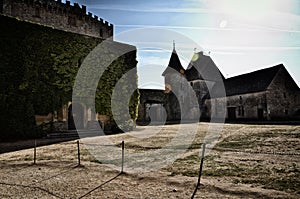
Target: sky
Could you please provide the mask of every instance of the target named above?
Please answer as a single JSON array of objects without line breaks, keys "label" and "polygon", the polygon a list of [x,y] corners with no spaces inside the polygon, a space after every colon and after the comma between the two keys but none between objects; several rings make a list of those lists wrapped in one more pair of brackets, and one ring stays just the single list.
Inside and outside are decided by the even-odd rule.
[{"label": "sky", "polygon": [[[175,40],[176,50],[182,62],[183,67],[186,68],[193,55],[194,51],[203,51],[212,58],[223,75],[227,78],[283,63],[299,87],[300,85],[300,0],[163,0],[93,0],[72,0],[71,2],[76,2],[87,6],[87,10],[109,22],[114,24],[114,40],[137,46],[137,52],[139,83],[139,88],[149,88],[164,89],[162,73],[167,66],[173,47],[173,40]],[[138,29],[157,28],[174,32],[176,34],[162,35],[164,39],[159,41],[160,45],[146,48],[129,38],[121,35],[128,32],[138,35]],[[189,43],[175,35],[179,34],[193,41]]]}]

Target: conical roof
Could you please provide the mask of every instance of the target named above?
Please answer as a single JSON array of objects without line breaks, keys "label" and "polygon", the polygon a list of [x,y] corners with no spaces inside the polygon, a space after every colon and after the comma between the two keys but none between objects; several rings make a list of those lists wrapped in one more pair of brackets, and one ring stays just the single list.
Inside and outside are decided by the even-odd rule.
[{"label": "conical roof", "polygon": [[182,65],[179,58],[174,46],[169,62],[168,66],[162,74],[162,76],[164,76],[168,73],[174,73],[175,71],[180,73],[183,74],[185,70],[182,66]]}]

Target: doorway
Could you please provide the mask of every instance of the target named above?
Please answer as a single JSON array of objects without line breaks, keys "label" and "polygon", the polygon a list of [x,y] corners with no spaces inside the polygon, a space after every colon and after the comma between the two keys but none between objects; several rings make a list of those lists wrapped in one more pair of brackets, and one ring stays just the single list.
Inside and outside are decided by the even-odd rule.
[{"label": "doorway", "polygon": [[227,107],[228,119],[229,121],[233,121],[236,120],[236,107]]},{"label": "doorway", "polygon": [[84,129],[84,110],[82,105],[78,104],[71,104],[68,109],[68,130]]},{"label": "doorway", "polygon": [[157,123],[164,122],[165,122],[166,118],[166,114],[165,109],[162,103],[148,103],[145,105],[146,109],[146,120],[149,121]]},{"label": "doorway", "polygon": [[259,108],[258,111],[258,120],[263,120],[264,118],[264,113],[263,109]]}]

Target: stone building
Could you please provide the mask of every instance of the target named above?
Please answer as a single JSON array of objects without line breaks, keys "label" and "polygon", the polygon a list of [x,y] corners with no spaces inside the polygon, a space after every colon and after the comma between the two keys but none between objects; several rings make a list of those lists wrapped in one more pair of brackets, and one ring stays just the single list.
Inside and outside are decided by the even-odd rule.
[{"label": "stone building", "polygon": [[86,6],[80,7],[78,3],[70,4],[70,1],[66,1],[66,3],[62,3],[62,0],[56,0],[58,1],[50,0],[0,0],[0,14],[19,18],[19,19],[36,23],[47,26],[52,27],[56,29],[85,35],[93,37],[103,38],[104,39],[109,38],[113,36],[113,25],[102,19],[97,16],[93,16],[91,12],[87,13]]},{"label": "stone building", "polygon": [[[181,116],[185,110],[189,114],[195,115],[195,108],[199,108],[199,119],[209,120],[213,116],[217,118],[225,117],[226,120],[300,120],[300,89],[287,71],[283,64],[226,79],[224,77],[210,57],[202,52],[195,53],[189,65],[184,69],[174,47],[167,69],[162,74],[165,78],[165,90],[140,89],[141,96],[140,100],[138,122],[142,123],[157,120],[161,121],[165,119],[169,122],[182,120],[187,118]],[[191,92],[195,93],[198,104],[190,104]],[[182,104],[186,107],[182,109]]]},{"label": "stone building", "polygon": [[209,99],[206,104],[209,104],[212,100],[215,103],[226,100],[227,106],[227,119],[232,120],[241,120],[245,119],[258,120],[279,120],[300,119],[300,93],[299,88],[286,69],[283,64],[279,64],[279,65],[245,74],[230,78],[225,80],[224,83],[226,91],[226,99],[223,97],[217,97],[213,99]]},{"label": "stone building", "polygon": [[[75,3],[71,5],[69,0],[64,3],[60,0],[0,0],[0,12],[1,20],[10,19],[6,21],[17,21],[25,25],[24,26],[33,27],[33,31],[37,29],[54,30],[60,32],[61,34],[78,35],[83,38],[92,40],[101,43],[105,39],[109,39],[112,46],[115,46],[118,50],[127,49],[129,52],[119,57],[125,60],[122,67],[122,72],[112,69],[113,73],[122,76],[126,71],[124,70],[136,69],[136,47],[126,44],[113,41],[113,25],[96,16],[93,16],[92,13],[86,13],[86,7]],[[62,105],[62,108],[46,115],[39,115],[35,114],[35,121],[37,125],[45,123],[53,122],[57,130],[76,129],[75,126],[74,121],[76,121],[76,127],[82,129],[86,128],[91,129],[95,128],[98,121],[102,127],[109,131],[113,125],[111,116],[93,112],[91,107],[88,107],[82,104],[68,102],[67,104]],[[78,67],[79,69],[82,60],[78,60]],[[77,114],[72,111],[76,106]],[[29,33],[24,31],[23,35]],[[15,25],[14,29],[19,29]]]}]

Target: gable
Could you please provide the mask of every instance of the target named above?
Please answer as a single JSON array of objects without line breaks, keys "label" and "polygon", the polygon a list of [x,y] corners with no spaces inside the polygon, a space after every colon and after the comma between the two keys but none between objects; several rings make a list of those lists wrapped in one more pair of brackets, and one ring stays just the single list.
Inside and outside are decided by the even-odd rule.
[{"label": "gable", "polygon": [[281,67],[278,72],[268,87],[268,90],[276,90],[280,87],[285,89],[283,90],[289,91],[287,90],[292,91],[299,92],[300,90],[298,86],[294,80],[286,69],[285,67]]}]

